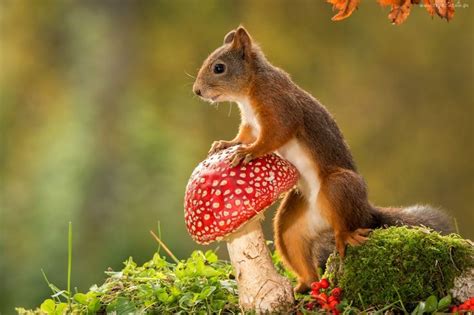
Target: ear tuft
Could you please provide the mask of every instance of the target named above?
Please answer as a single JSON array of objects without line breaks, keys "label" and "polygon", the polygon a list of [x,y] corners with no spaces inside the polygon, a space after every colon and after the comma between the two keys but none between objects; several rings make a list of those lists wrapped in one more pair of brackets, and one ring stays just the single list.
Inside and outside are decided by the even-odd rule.
[{"label": "ear tuft", "polygon": [[225,35],[224,40],[224,44],[228,44],[232,42],[234,38],[236,32],[237,31],[233,30],[231,31]]},{"label": "ear tuft", "polygon": [[233,46],[237,49],[241,49],[242,51],[242,56],[244,59],[248,57],[250,57],[251,53],[252,40],[250,36],[246,30],[243,26],[239,26],[235,32],[233,36]]}]

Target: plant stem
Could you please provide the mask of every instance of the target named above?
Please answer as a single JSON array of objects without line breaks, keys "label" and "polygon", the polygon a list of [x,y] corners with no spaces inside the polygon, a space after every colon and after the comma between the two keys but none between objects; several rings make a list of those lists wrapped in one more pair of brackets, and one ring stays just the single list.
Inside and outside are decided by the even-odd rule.
[{"label": "plant stem", "polygon": [[176,257],[169,249],[159,237],[152,231],[150,231],[151,234],[155,239],[161,246],[166,252],[173,260],[175,263],[179,263],[179,261]]},{"label": "plant stem", "polygon": [[68,231],[68,262],[67,281],[68,301],[69,312],[72,313],[71,306],[71,282],[72,262],[72,222],[69,222]]}]

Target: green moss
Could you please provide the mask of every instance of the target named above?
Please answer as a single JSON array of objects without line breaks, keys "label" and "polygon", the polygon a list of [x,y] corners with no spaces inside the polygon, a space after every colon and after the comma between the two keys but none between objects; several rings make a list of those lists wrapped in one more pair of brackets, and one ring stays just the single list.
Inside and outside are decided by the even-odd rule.
[{"label": "green moss", "polygon": [[454,234],[444,236],[425,228],[392,227],[385,229],[378,229],[373,232],[368,240],[363,246],[349,247],[342,268],[339,257],[333,254],[329,259],[325,276],[344,290],[345,298],[352,302],[355,306],[362,307],[387,305],[401,299],[405,305],[412,305],[432,295],[440,297],[447,295],[449,290],[453,287],[453,281],[462,271],[474,266],[474,248],[465,240]]}]

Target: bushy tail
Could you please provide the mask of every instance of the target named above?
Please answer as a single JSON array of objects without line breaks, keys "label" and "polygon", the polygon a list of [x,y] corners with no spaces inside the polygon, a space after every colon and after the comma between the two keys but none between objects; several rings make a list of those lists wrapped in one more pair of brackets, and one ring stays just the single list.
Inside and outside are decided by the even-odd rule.
[{"label": "bushy tail", "polygon": [[373,216],[375,220],[375,227],[394,226],[408,225],[409,226],[418,226],[422,225],[430,228],[443,234],[448,234],[454,232],[452,220],[447,214],[440,210],[427,205],[416,205],[404,208],[374,208],[373,212]]}]

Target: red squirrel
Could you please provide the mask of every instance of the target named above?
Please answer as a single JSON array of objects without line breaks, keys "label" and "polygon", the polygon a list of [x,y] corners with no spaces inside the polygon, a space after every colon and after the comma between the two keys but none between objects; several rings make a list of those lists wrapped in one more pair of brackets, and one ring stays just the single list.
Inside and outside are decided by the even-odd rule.
[{"label": "red squirrel", "polygon": [[277,249],[287,267],[294,271],[298,278],[297,292],[304,292],[310,288],[310,284],[318,278],[316,266],[324,261],[335,246],[341,257],[344,257],[346,245],[357,245],[363,243],[371,229],[382,226],[399,224],[416,225],[422,224],[444,232],[451,231],[449,221],[443,213],[426,207],[418,206],[407,208],[376,208],[368,200],[366,183],[358,173],[350,151],[336,123],[327,109],[312,96],[294,83],[288,74],[270,63],[244,27],[240,26],[225,36],[223,45],[210,54],[200,69],[193,87],[194,93],[203,99],[212,102],[232,101],[237,103],[241,113],[241,122],[237,136],[231,141],[215,141],[211,147],[210,154],[235,145],[240,145],[230,160],[232,165],[244,164],[259,156],[275,152],[292,163],[301,174],[297,188],[287,194],[277,211],[274,222],[274,236]]}]

